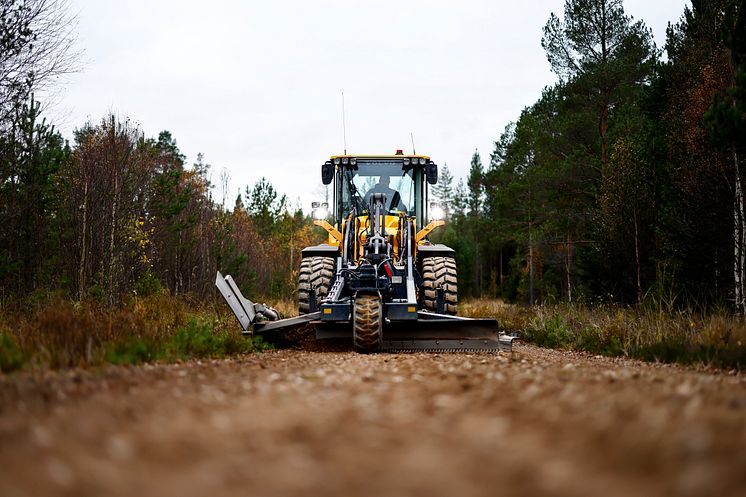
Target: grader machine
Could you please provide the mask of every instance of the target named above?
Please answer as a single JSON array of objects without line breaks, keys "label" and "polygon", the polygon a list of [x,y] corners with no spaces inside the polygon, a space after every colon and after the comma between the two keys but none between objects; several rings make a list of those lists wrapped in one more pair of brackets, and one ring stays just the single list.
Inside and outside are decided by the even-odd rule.
[{"label": "grader machine", "polygon": [[499,333],[495,319],[471,319],[456,316],[458,298],[456,261],[454,250],[442,244],[431,243],[428,236],[433,230],[444,225],[445,208],[437,202],[428,202],[428,187],[438,182],[438,166],[425,155],[405,155],[398,150],[395,155],[335,155],[321,167],[322,184],[332,185],[333,197],[332,209],[328,204],[313,203],[313,223],[329,232],[326,243],[303,249],[298,281],[299,316],[281,320],[275,310],[244,298],[232,277],[217,273],[216,285],[240,322],[245,334],[266,334],[309,323],[315,325],[316,339],[351,338],[356,351],[365,353],[383,351],[491,351],[512,349],[512,338]]}]

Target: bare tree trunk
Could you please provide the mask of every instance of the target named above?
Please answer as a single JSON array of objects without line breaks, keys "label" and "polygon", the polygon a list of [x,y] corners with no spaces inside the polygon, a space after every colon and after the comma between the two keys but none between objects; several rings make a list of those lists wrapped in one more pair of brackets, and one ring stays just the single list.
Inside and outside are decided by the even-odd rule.
[{"label": "bare tree trunk", "polygon": [[85,270],[86,262],[87,245],[88,213],[88,188],[89,188],[87,175],[83,174],[84,188],[84,193],[82,219],[81,240],[81,248],[79,272],[78,291],[79,300],[83,298],[86,286],[86,274]]},{"label": "bare tree trunk", "polygon": [[183,286],[182,272],[181,268],[182,248],[182,233],[183,232],[179,231],[176,256],[175,264],[176,262],[175,283],[175,295],[179,295],[181,293]]},{"label": "bare tree trunk", "polygon": [[499,270],[499,280],[501,298],[503,295],[503,250],[501,247],[500,251]]},{"label": "bare tree trunk", "polygon": [[570,235],[570,231],[567,232],[566,247],[565,270],[566,270],[567,298],[568,303],[572,303],[572,291],[571,272],[572,250],[572,241]]},{"label": "bare tree trunk", "polygon": [[609,115],[609,108],[608,104],[605,104],[600,118],[599,127],[599,133],[601,144],[601,166],[602,176],[606,174],[607,167],[609,159],[608,158],[608,147],[607,138]]},{"label": "bare tree trunk", "polygon": [[739,169],[737,153],[734,150],[735,182],[734,215],[734,281],[735,285],[734,292],[735,307],[736,313],[742,316],[746,315],[746,305],[744,305],[744,266],[746,262],[746,254],[744,251],[744,244],[746,232],[746,227],[744,224],[744,201],[743,192]]},{"label": "bare tree trunk", "polygon": [[475,236],[475,256],[474,260],[475,264],[474,271],[474,279],[476,290],[476,296],[481,298],[481,269],[478,239]]},{"label": "bare tree trunk", "polygon": [[532,235],[531,226],[531,222],[529,222],[529,302],[530,306],[534,306],[534,267],[533,250]]},{"label": "bare tree trunk", "polygon": [[112,203],[111,214],[111,221],[109,247],[109,300],[110,304],[113,304],[115,298],[114,275],[116,270],[115,251],[116,216],[117,214],[119,181],[118,172],[115,167],[114,176],[114,183]]},{"label": "bare tree trunk", "polygon": [[636,206],[633,210],[633,218],[635,233],[635,245],[636,267],[637,300],[637,304],[640,305],[642,302],[641,272],[641,268],[639,248],[639,234],[638,221],[637,210]]}]

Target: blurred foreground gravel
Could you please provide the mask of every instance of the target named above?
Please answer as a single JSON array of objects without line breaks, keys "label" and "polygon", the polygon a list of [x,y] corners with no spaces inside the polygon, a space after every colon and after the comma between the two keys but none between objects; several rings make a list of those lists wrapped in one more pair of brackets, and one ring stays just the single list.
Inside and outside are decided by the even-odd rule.
[{"label": "blurred foreground gravel", "polygon": [[58,495],[91,496],[368,495],[372,496],[421,495],[438,496],[517,495],[746,495],[746,375],[723,371],[706,371],[584,355],[516,345],[513,354],[401,354],[359,355],[349,352],[277,351],[226,361],[0,376],[0,496]]}]

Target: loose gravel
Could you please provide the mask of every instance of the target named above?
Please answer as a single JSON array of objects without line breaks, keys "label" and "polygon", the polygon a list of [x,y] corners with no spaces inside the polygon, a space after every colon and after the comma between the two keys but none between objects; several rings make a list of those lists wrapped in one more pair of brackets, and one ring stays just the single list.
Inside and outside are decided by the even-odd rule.
[{"label": "loose gravel", "polygon": [[570,495],[575,496],[683,495],[746,495],[746,375],[734,372],[645,363],[516,345],[511,354],[390,354],[362,355],[347,351],[282,350],[229,360],[0,376],[0,495],[5,497],[46,495],[77,496],[231,496],[235,495],[416,496]]}]

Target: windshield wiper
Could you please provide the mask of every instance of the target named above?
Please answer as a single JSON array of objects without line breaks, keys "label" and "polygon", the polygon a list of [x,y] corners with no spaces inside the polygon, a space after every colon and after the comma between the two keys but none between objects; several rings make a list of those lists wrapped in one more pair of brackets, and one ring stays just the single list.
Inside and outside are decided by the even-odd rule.
[{"label": "windshield wiper", "polygon": [[362,213],[364,209],[364,203],[362,199],[356,186],[355,185],[351,174],[349,172],[344,176],[346,176],[351,197],[355,205],[355,208],[360,210],[358,211]]}]

